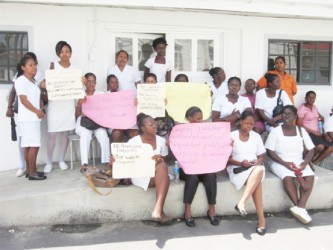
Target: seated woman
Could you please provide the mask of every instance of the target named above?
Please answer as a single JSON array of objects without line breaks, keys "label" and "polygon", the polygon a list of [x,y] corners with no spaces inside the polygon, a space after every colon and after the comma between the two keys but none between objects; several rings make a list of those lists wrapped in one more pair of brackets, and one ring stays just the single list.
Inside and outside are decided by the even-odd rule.
[{"label": "seated woman", "polygon": [[[168,167],[166,163],[166,158],[168,154],[168,150],[165,139],[161,137],[156,135],[156,124],[153,118],[140,112],[137,117],[137,125],[139,129],[140,134],[130,139],[128,143],[144,143],[149,144],[153,147],[154,153],[153,160],[155,160],[155,177],[151,178],[132,178],[132,183],[146,190],[150,187],[156,187],[156,204],[152,213],[152,218],[163,223],[170,221],[170,217],[166,216],[163,209],[170,182],[170,179],[168,175]],[[114,158],[110,156],[110,164],[114,163]]]},{"label": "seated woman", "polygon": [[174,82],[189,82],[188,76],[185,74],[179,74],[175,77]]},{"label": "seated woman", "polygon": [[145,83],[150,84],[156,84],[157,82],[157,76],[153,73],[148,73],[146,77],[146,79]]},{"label": "seated woman", "polygon": [[228,85],[226,81],[226,75],[224,69],[223,69],[220,67],[214,67],[209,70],[209,74],[212,78],[212,81],[207,82],[208,86],[210,87],[212,99],[212,102],[213,104],[217,96],[223,96],[227,94],[228,94]]},{"label": "seated woman", "polygon": [[[109,134],[111,134],[111,141],[114,142],[122,142],[126,136],[130,139],[139,134],[138,129],[136,125],[135,124],[132,128],[128,129],[108,129]],[[107,87],[110,92],[115,92],[119,91],[119,85],[118,78],[114,75],[112,74],[107,77]]]},{"label": "seated woman", "polygon": [[237,95],[241,86],[241,82],[240,78],[236,77],[231,77],[228,81],[228,85],[229,93],[224,96],[218,96],[215,100],[212,107],[212,122],[230,122],[231,128],[232,131],[236,130],[240,115],[244,110],[252,110],[250,101],[245,97]]},{"label": "seated woman", "polygon": [[[110,151],[110,147],[109,138],[107,132],[105,128],[99,128],[94,130],[90,130],[86,128],[81,126],[81,119],[84,115],[82,112],[82,103],[87,99],[79,99],[77,103],[76,108],[75,114],[77,118],[76,126],[75,130],[76,134],[80,135],[80,144],[81,166],[81,172],[85,172],[88,167],[88,155],[91,139],[92,141],[92,135],[94,134],[100,144],[101,150],[101,163],[106,163],[106,166],[109,161]],[[87,80],[85,85],[86,87],[86,96],[91,96],[97,94],[101,94],[104,92],[96,90],[96,76],[92,73],[88,73],[84,75]]]},{"label": "seated woman", "polygon": [[322,133],[319,129],[318,124],[318,120],[320,119],[324,122],[324,117],[320,114],[315,104],[316,97],[316,93],[313,91],[307,91],[305,98],[305,103],[301,104],[298,110],[298,114],[297,125],[303,127],[308,133],[311,139],[315,146],[314,152],[314,156],[312,160],[314,165],[319,165],[320,162],[330,155],[333,151],[333,145],[332,140],[326,133]]},{"label": "seated woman", "polygon": [[[211,224],[215,226],[219,225],[219,220],[215,213],[216,196],[217,192],[216,173],[198,174],[199,175],[193,174],[186,174],[180,167],[180,178],[185,181],[184,196],[183,201],[185,206],[185,210],[184,217],[186,225],[190,227],[195,227],[195,222],[192,216],[191,209],[191,205],[200,180],[205,187],[208,203],[209,208],[207,212],[207,216],[209,219]],[[203,116],[201,109],[197,107],[190,107],[186,112],[185,116],[187,120],[191,123],[198,123],[202,122]]]},{"label": "seated woman", "polygon": [[[251,104],[252,109],[255,110],[255,104],[256,94],[254,93],[255,87],[256,89],[256,84],[254,80],[250,78],[251,79],[246,80],[245,83],[245,90],[246,92],[247,93],[240,95],[248,98]],[[265,131],[265,126],[263,122],[260,118],[257,111],[254,112],[255,118],[255,122],[253,130],[258,133],[261,134]]]},{"label": "seated woman", "polygon": [[229,165],[227,168],[230,180],[238,191],[244,186],[246,187],[240,200],[235,207],[236,211],[244,218],[247,214],[245,208],[246,203],[251,195],[255,205],[259,221],[256,230],[259,235],[265,235],[265,221],[262,200],[262,180],[264,179],[265,169],[262,164],[263,160],[263,156],[266,151],[261,138],[260,135],[252,131],[255,122],[254,113],[246,110],[241,114],[240,121],[240,129],[232,132],[231,134],[231,138],[233,142],[233,146],[232,153],[228,161]]},{"label": "seated woman", "polygon": [[331,111],[330,117],[327,118],[324,124],[324,130],[326,133],[331,139],[333,142],[333,108],[332,106]]},{"label": "seated woman", "polygon": [[266,131],[269,132],[275,127],[279,126],[282,120],[282,115],[278,115],[273,118],[273,109],[277,106],[277,102],[279,97],[283,106],[287,105],[291,105],[292,103],[288,96],[284,90],[280,90],[280,80],[278,75],[267,73],[266,72],[265,77],[268,83],[267,88],[259,90],[256,94],[255,107],[260,117],[265,123]]},{"label": "seated woman", "polygon": [[[282,118],[283,116],[283,124],[275,128],[270,132],[265,145],[268,155],[271,159],[271,163],[270,168],[273,173],[283,180],[284,189],[294,206],[290,208],[290,212],[301,222],[305,224],[309,223],[312,220],[305,208],[313,187],[314,177],[314,173],[308,165],[314,154],[314,146],[310,138],[305,129],[295,126],[295,122],[297,115],[297,109],[291,105],[286,105],[283,109]],[[303,159],[303,142],[307,150],[305,157]],[[294,182],[297,178],[300,185],[299,194],[295,182]]]}]

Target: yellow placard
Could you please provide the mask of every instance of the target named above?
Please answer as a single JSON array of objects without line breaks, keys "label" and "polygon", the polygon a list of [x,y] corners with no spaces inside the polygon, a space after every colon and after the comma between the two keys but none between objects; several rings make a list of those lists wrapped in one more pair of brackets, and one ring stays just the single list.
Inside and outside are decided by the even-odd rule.
[{"label": "yellow placard", "polygon": [[197,83],[173,82],[171,83],[166,83],[166,97],[167,103],[166,108],[168,113],[175,121],[185,123],[183,122],[187,122],[185,118],[185,113],[187,109],[193,106],[197,106],[202,110],[203,114],[203,119],[205,120],[209,118],[211,114],[211,93],[210,89],[208,85],[203,83]]}]

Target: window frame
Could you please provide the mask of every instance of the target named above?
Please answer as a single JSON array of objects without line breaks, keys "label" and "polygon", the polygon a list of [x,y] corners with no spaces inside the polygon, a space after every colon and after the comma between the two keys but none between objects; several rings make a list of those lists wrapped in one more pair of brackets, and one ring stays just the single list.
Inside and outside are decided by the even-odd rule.
[{"label": "window frame", "polygon": [[[294,75],[298,85],[309,86],[309,85],[322,86],[332,86],[332,79],[333,66],[332,68],[333,54],[332,50],[333,45],[333,41],[329,40],[330,39],[324,40],[318,40],[314,39],[310,40],[296,39],[288,39],[272,38],[268,38],[268,49],[267,47],[268,55],[268,59],[272,58],[276,58],[278,56],[285,56],[287,65],[286,70],[289,74],[292,70],[296,70],[296,76]],[[318,44],[324,43],[328,43],[330,45],[329,50],[328,56],[329,60],[329,64],[327,68],[328,74],[329,74],[327,83],[325,82],[318,82],[316,78],[313,82],[308,82],[302,81],[302,75],[304,70],[303,65],[303,57],[308,56],[303,54],[304,48],[303,50],[303,45],[307,43],[314,43],[316,46],[315,54],[310,56],[314,58],[315,66],[319,58],[324,56],[319,56],[317,50]],[[275,43],[284,43],[284,47],[288,43],[293,43],[297,44],[297,54],[293,55],[287,54],[285,53],[285,49],[283,49],[283,53],[276,54],[270,52],[271,43]],[[296,63],[296,68],[292,68],[288,65],[288,61],[290,61],[290,57],[295,57],[297,58]],[[320,71],[316,66],[314,70],[316,74]],[[267,64],[267,69],[269,66]]]}]

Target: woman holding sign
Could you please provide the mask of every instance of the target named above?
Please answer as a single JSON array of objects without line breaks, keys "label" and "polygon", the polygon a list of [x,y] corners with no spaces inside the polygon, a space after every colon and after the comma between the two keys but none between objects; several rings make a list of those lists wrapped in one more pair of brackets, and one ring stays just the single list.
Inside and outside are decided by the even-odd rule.
[{"label": "woman holding sign", "polygon": [[[193,174],[187,174],[180,168],[180,178],[185,180],[184,196],[183,201],[184,201],[185,209],[184,217],[186,225],[190,227],[195,227],[195,222],[191,212],[191,204],[194,198],[198,185],[201,180],[205,188],[208,202],[209,209],[207,212],[207,216],[211,224],[215,226],[219,225],[219,220],[215,213],[216,196],[217,192],[216,173],[198,174],[199,175]],[[185,116],[187,120],[191,123],[198,123],[202,122],[203,114],[200,108],[196,107],[190,107],[186,112]]]},{"label": "woman holding sign", "polygon": [[[57,136],[59,140],[60,146],[59,166],[61,170],[66,170],[68,167],[64,160],[67,149],[68,143],[68,131],[75,129],[75,102],[74,98],[69,100],[48,100],[47,117],[48,130],[47,153],[47,163],[44,169],[44,173],[50,173],[52,170],[52,165],[53,153],[55,148]],[[63,41],[59,41],[56,46],[56,55],[60,58],[60,62],[52,62],[50,69],[65,70],[72,69],[74,68],[70,61],[72,53],[72,48],[67,42]]]},{"label": "woman holding sign", "polygon": [[[170,222],[170,218],[166,216],[163,209],[170,182],[170,179],[168,175],[168,167],[165,161],[168,154],[168,150],[165,139],[157,135],[156,134],[156,124],[153,118],[140,112],[137,117],[137,123],[139,130],[140,134],[131,139],[130,139],[128,143],[143,143],[150,144],[153,149],[154,156],[152,157],[155,162],[155,177],[151,178],[132,178],[132,183],[146,190],[150,187],[156,187],[156,204],[152,213],[152,218],[162,223]],[[110,160],[110,164],[112,164],[115,158],[111,157]]]},{"label": "woman holding sign", "polygon": [[[94,134],[100,144],[101,150],[101,163],[108,163],[110,154],[110,147],[109,138],[107,134],[106,129],[101,127],[93,130],[88,129],[81,125],[81,120],[84,115],[82,112],[82,103],[86,101],[86,98],[82,99],[79,99],[77,103],[75,115],[76,115],[77,119],[75,132],[80,136],[80,144],[81,166],[81,172],[85,172],[87,169],[88,159],[88,155],[91,139],[92,141],[92,135]],[[100,94],[104,92],[96,90],[96,76],[92,73],[88,73],[84,75],[87,80],[85,85],[86,87],[86,96],[90,96]]]},{"label": "woman holding sign", "polygon": [[235,210],[243,217],[247,216],[245,208],[246,203],[251,195],[254,202],[259,220],[256,231],[259,235],[265,235],[265,221],[262,200],[262,180],[264,179],[265,169],[262,164],[263,160],[263,156],[266,151],[261,138],[256,132],[252,131],[255,122],[254,113],[246,110],[241,114],[240,121],[240,129],[232,132],[231,137],[233,141],[233,146],[232,153],[228,161],[229,165],[227,168],[230,180],[235,186],[238,191],[245,185],[245,189],[243,195],[239,201],[235,206]]}]

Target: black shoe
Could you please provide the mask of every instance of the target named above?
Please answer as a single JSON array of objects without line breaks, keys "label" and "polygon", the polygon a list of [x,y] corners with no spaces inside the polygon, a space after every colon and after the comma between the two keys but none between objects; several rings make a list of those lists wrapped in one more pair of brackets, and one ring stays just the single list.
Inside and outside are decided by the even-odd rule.
[{"label": "black shoe", "polygon": [[209,215],[209,209],[207,212],[207,216],[210,221],[211,225],[218,226],[219,224],[219,220],[217,216],[216,215],[212,216]]},{"label": "black shoe", "polygon": [[259,227],[259,224],[258,224],[256,229],[256,233],[262,236],[265,235],[266,232],[264,227]]},{"label": "black shoe", "polygon": [[196,227],[195,222],[193,217],[185,218],[185,215],[184,218],[185,222],[188,227],[195,227],[195,225]]},{"label": "black shoe", "polygon": [[238,204],[235,205],[235,210],[238,212],[241,217],[245,218],[247,216],[247,212],[244,210],[242,210],[238,208]]},{"label": "black shoe", "polygon": [[[37,170],[37,174],[39,177],[43,177],[45,175],[44,172],[38,172]],[[26,178],[29,178],[29,174],[27,172],[25,175]]]},{"label": "black shoe", "polygon": [[29,180],[44,180],[48,178],[45,176],[41,176],[35,175],[37,176],[29,176]]}]

